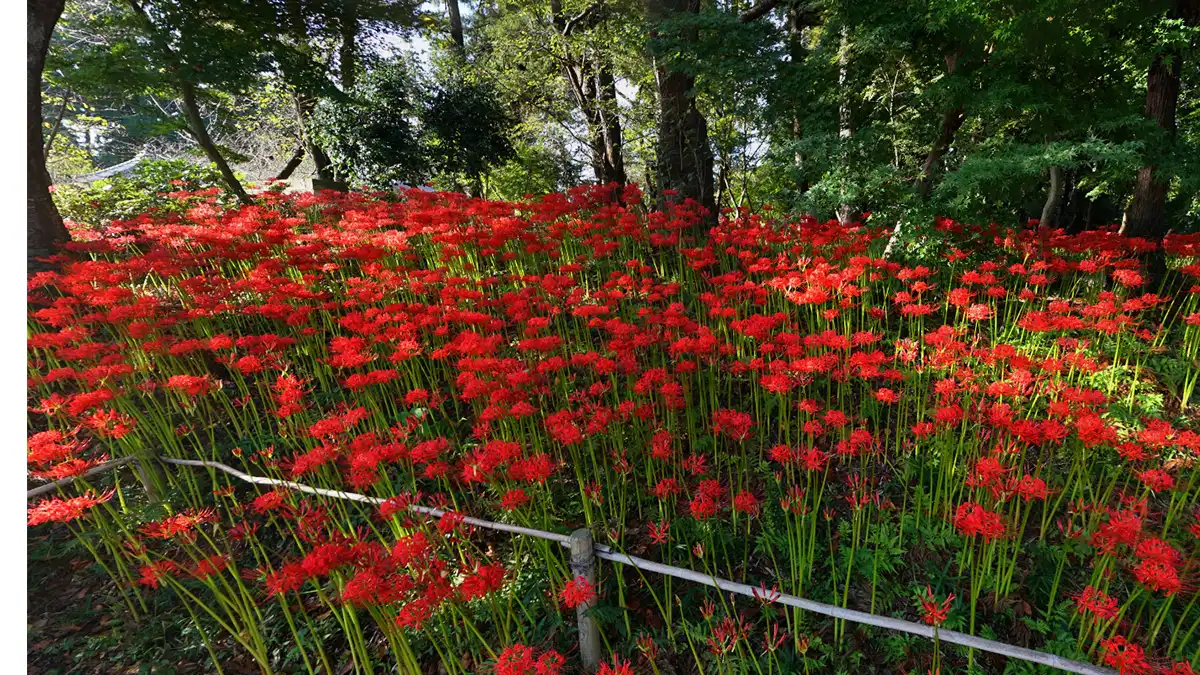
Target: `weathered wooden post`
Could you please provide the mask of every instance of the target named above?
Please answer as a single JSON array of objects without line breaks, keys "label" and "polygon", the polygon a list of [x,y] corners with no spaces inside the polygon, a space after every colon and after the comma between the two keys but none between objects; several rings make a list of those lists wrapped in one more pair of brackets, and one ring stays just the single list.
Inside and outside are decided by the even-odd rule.
[{"label": "weathered wooden post", "polygon": [[[588,673],[595,673],[599,667],[601,651],[599,630],[595,621],[588,613],[595,603],[593,599],[576,606],[579,637],[579,652],[584,671]],[[570,540],[570,570],[575,577],[583,577],[589,584],[594,586],[596,582],[596,561],[592,534],[589,529],[581,528],[572,533]]]}]

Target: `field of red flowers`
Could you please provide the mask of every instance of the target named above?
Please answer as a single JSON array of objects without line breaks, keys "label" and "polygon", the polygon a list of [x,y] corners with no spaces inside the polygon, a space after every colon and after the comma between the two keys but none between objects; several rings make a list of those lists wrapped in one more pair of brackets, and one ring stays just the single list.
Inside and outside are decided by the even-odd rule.
[{"label": "field of red flowers", "polygon": [[[71,531],[116,582],[129,618],[169,605],[192,618],[220,673],[214,645],[233,642],[264,672],[544,675],[578,671],[573,606],[594,597],[606,656],[602,674],[1049,672],[928,640],[861,627],[605,563],[595,586],[573,578],[559,545],[466,527],[456,513],[565,533],[584,526],[615,549],[779,592],[980,635],[1136,673],[1191,673],[1200,663],[1200,607],[1196,607],[1200,429],[1189,403],[1200,373],[1200,236],[1169,236],[1167,282],[1152,289],[1138,268],[1144,245],[1101,230],[1079,234],[940,223],[928,235],[944,245],[940,261],[911,267],[880,258],[892,227],[849,226],[761,214],[728,214],[708,233],[692,204],[646,212],[633,188],[586,188],[512,204],[415,191],[398,195],[264,195],[261,205],[228,210],[191,194],[192,207],[80,232],[53,270],[29,278],[29,472],[42,480],[77,476],[106,459],[131,455],[216,460],[248,473],[385,498],[382,507],[248,485],[216,471],[170,466],[146,473],[156,500],[127,472],[79,480],[29,508],[29,525]],[[433,522],[407,512],[413,502],[453,512]]]}]

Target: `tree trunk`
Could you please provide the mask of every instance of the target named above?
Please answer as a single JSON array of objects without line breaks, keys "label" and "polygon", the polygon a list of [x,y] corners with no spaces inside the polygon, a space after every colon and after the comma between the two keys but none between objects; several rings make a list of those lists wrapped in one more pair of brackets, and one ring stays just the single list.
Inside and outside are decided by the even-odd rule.
[{"label": "tree trunk", "polygon": [[[843,26],[841,30],[838,61],[839,65],[838,85],[839,89],[839,143],[840,161],[846,169],[843,175],[847,175],[850,160],[849,153],[849,141],[852,133],[851,126],[852,120],[850,104],[850,96],[847,87],[849,56],[849,35],[847,27]],[[853,210],[852,206],[848,203],[843,202],[837,209],[837,219],[842,226],[849,225],[852,220]]]},{"label": "tree trunk", "polygon": [[348,91],[355,86],[358,63],[357,48],[358,20],[358,0],[345,0],[344,8],[340,23],[341,41],[339,48],[339,78],[343,91]]},{"label": "tree trunk", "polygon": [[252,200],[236,177],[209,134],[199,110],[194,84],[185,80],[181,80],[179,86],[184,110],[192,135],[212,163],[216,165],[228,189],[243,204],[253,204]]},{"label": "tree trunk", "polygon": [[[715,222],[717,215],[714,197],[712,152],[708,142],[707,125],[695,102],[695,77],[675,69],[667,62],[660,60],[657,65],[657,92],[660,103],[659,131],[657,149],[657,172],[660,191],[674,190],[679,198],[693,198],[708,210],[708,223]],[[700,9],[700,0],[645,0],[646,13],[652,22],[659,23],[683,13],[697,14]],[[681,38],[691,41],[699,40],[697,29],[689,28]]]},{"label": "tree trunk", "polygon": [[312,158],[319,179],[328,181],[337,180],[331,161],[327,155],[316,142],[309,129],[309,122],[316,103],[307,96],[298,92],[293,92],[293,101],[297,116],[297,123],[300,128],[301,136],[307,152]]},{"label": "tree trunk", "polygon": [[216,165],[227,187],[243,205],[253,203],[227,163],[209,134],[202,118],[196,96],[195,84],[181,74],[184,70],[177,55],[168,42],[160,33],[138,0],[127,0],[130,7],[139,18],[152,41],[156,44],[171,65],[180,93],[186,121],[193,136],[211,162]]},{"label": "tree trunk", "polygon": [[450,26],[451,36],[455,50],[460,57],[465,57],[465,47],[463,27],[458,0],[447,0],[447,8]]},{"label": "tree trunk", "polygon": [[[799,0],[793,0],[787,7],[787,26],[788,34],[787,43],[791,72],[797,73],[807,57],[807,51],[803,42],[803,32],[805,28],[814,25],[816,21],[814,13]],[[803,135],[801,116],[801,97],[798,88],[793,87],[791,131],[793,143],[799,143]],[[793,152],[793,163],[796,174],[796,189],[801,195],[808,190],[807,180],[804,174],[804,161],[801,153],[798,149]]]},{"label": "tree trunk", "polygon": [[[624,167],[622,132],[614,78],[611,69],[598,58],[572,55],[568,47],[564,60],[563,73],[588,126],[591,163],[597,184],[619,183],[623,186],[627,180]],[[581,14],[571,19],[566,17],[560,0],[550,0],[551,22],[557,32],[568,39],[587,17],[598,7],[598,3],[591,5]]]},{"label": "tree trunk", "polygon": [[300,165],[306,152],[305,144],[301,143],[297,148],[292,157],[274,179],[276,181],[283,181],[288,180],[293,173]]},{"label": "tree trunk", "polygon": [[[1137,175],[1133,196],[1125,211],[1120,231],[1123,236],[1143,238],[1160,243],[1167,231],[1165,211],[1169,177],[1158,177],[1156,164],[1151,163],[1140,168]],[[1176,135],[1176,112],[1181,85],[1182,51],[1174,46],[1159,51],[1148,70],[1147,89],[1144,111],[1145,116],[1155,122],[1165,133],[1168,143],[1173,143]],[[1170,13],[1171,18],[1182,19],[1186,26],[1193,27],[1200,23],[1200,0],[1175,0]],[[1166,275],[1165,254],[1161,247],[1144,256],[1152,288]]]},{"label": "tree trunk", "polygon": [[69,91],[64,94],[62,103],[59,108],[49,134],[44,141],[43,158],[48,160],[50,154],[54,143],[61,129],[70,98],[73,97],[73,93]]},{"label": "tree trunk", "polygon": [[1063,173],[1062,167],[1053,164],[1049,169],[1050,179],[1050,185],[1046,201],[1043,208],[1039,222],[1040,228],[1051,229],[1057,227],[1064,186]]},{"label": "tree trunk", "polygon": [[934,176],[944,154],[951,144],[956,133],[965,120],[964,109],[960,106],[944,112],[939,134],[930,148],[923,164],[918,184],[918,192],[922,201],[928,201],[931,195]]},{"label": "tree trunk", "polygon": [[56,245],[71,239],[50,193],[51,181],[45,163],[41,90],[42,74],[53,30],[64,9],[65,0],[27,0],[27,118],[27,270],[34,271],[38,266],[36,259],[53,254]]},{"label": "tree trunk", "polygon": [[[1155,57],[1148,71],[1147,90],[1143,115],[1155,122],[1165,133],[1169,142],[1174,141],[1176,130],[1176,113],[1181,84],[1182,54],[1179,49],[1173,47],[1161,50]],[[1161,240],[1166,230],[1164,214],[1169,178],[1161,180],[1156,175],[1157,165],[1147,164],[1139,169],[1132,198],[1125,212],[1120,233],[1125,236],[1145,238],[1156,241]],[[1196,26],[1200,12],[1200,0],[1176,0],[1170,14],[1171,18],[1183,19],[1187,26]]]},{"label": "tree trunk", "polygon": [[[935,173],[946,150],[950,147],[955,135],[965,120],[965,112],[961,103],[944,112],[938,137],[930,148],[923,164],[920,176],[917,182],[918,191],[921,201],[928,201],[931,195]],[[946,66],[947,78],[953,76],[957,69],[957,64],[961,54],[961,50],[946,54],[944,58]]]},{"label": "tree trunk", "polygon": [[597,109],[603,145],[605,175],[602,184],[615,183],[623,186],[627,181],[623,160],[623,149],[622,130],[616,93],[615,80],[610,69],[602,64],[597,72]]}]

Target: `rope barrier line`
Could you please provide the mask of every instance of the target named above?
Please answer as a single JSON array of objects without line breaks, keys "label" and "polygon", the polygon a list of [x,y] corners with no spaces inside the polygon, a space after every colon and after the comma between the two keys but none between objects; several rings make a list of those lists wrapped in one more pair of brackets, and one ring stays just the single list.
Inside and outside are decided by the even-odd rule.
[{"label": "rope barrier line", "polygon": [[[313,487],[293,482],[250,475],[218,462],[160,457],[159,460],[165,463],[178,465],[215,468],[251,483],[283,487],[311,494],[378,505],[384,503],[385,499],[354,493]],[[476,526],[554,541],[564,545],[568,544],[570,539],[569,535],[562,535],[524,527],[463,516],[462,521]],[[408,510],[435,517],[441,517],[448,512],[440,509],[416,505],[409,505]]]},{"label": "rope barrier line", "polygon": [[110,460],[97,465],[78,476],[63,478],[32,489],[28,490],[27,495],[27,500],[45,494],[52,492],[61,487],[69,484],[78,479],[114,469],[134,461],[134,456],[127,456],[121,458]]},{"label": "rope barrier line", "polygon": [[[858,623],[899,631],[933,639],[935,635],[934,627],[901,619],[867,613],[818,602],[787,594],[769,591],[733,581],[616,552],[606,545],[596,544],[596,557],[632,566],[636,568],[706,585],[725,591],[799,608],[811,612]],[[1008,657],[1049,666],[1068,672],[1086,675],[1116,675],[1116,670],[1072,660],[1056,655],[1007,644],[954,631],[938,629],[937,637],[940,641],[952,643]]]},{"label": "rope barrier line", "polygon": [[[643,570],[702,584],[725,591],[797,608],[834,618],[911,634],[930,639],[935,637],[935,629],[931,626],[826,604],[787,594],[763,590],[749,585],[616,552],[608,545],[594,544],[594,555],[601,559],[628,565]],[[938,629],[936,635],[938,640],[1083,675],[1117,675],[1117,670],[1068,659],[1060,656],[949,630]],[[384,503],[385,499],[349,492],[314,487],[294,482],[250,475],[219,462],[159,457],[160,461],[168,464],[216,469],[252,484],[282,487],[310,494],[377,505]],[[462,522],[484,528],[524,535],[557,542],[565,546],[571,546],[572,537],[539,530],[463,516]],[[133,461],[132,455],[98,465],[82,475],[86,476],[113,469]],[[68,478],[30,490],[29,498],[48,492],[74,480]],[[416,505],[408,505],[410,511],[440,518],[446,514],[444,510]]]}]

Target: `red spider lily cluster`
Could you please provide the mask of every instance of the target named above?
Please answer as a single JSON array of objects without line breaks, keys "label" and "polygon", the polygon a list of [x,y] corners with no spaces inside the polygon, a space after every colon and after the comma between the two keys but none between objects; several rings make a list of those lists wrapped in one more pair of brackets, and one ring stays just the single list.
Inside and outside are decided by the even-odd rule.
[{"label": "red spider lily cluster", "polygon": [[[76,476],[112,456],[212,459],[256,475],[381,498],[382,507],[244,485],[223,474],[176,467],[151,475],[167,498],[149,523],[126,480],[112,492],[56,497],[30,507],[29,525],[61,520],[99,532],[91,551],[116,579],[131,613],[145,611],[144,593],[169,591],[247,650],[265,671],[370,672],[381,659],[406,672],[424,672],[433,658],[449,673],[557,673],[570,659],[574,606],[621,609],[603,630],[615,655],[600,672],[658,671],[662,659],[683,659],[702,672],[796,672],[848,658],[858,627],[757,603],[739,607],[719,595],[617,565],[604,567],[595,587],[570,573],[562,551],[543,541],[469,530],[462,514],[558,532],[586,526],[610,546],[695,570],[847,607],[999,636],[1132,672],[1181,672],[1200,647],[1200,610],[1193,601],[1200,488],[1193,479],[1200,439],[1189,404],[1200,370],[1200,236],[1170,236],[1164,243],[1171,271],[1162,287],[1149,288],[1138,258],[1153,245],[1104,230],[1075,235],[938,221],[932,234],[947,244],[938,264],[908,266],[879,257],[890,229],[730,212],[709,230],[694,202],[645,211],[636,188],[609,185],[510,204],[414,190],[398,195],[264,195],[262,204],[227,211],[208,206],[81,231],[52,271],[29,277],[30,474],[40,478]],[[285,666],[262,625],[281,616],[301,661]],[[949,658],[999,673],[1003,663],[965,652]],[[926,588],[917,612],[901,600],[915,579]],[[436,521],[409,512],[417,503],[448,511]]]}]

